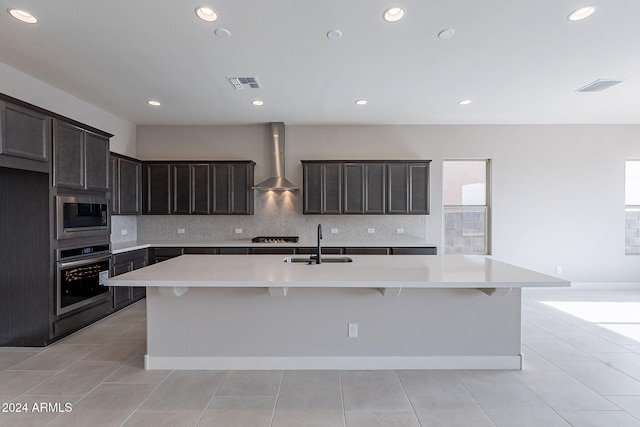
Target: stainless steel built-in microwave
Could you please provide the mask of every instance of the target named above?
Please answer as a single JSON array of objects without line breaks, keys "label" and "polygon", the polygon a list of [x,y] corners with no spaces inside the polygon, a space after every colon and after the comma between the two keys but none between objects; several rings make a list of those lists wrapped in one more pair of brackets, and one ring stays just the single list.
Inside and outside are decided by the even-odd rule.
[{"label": "stainless steel built-in microwave", "polygon": [[68,196],[56,196],[56,239],[64,239],[89,236],[106,235],[108,236],[110,231],[108,202],[106,199],[86,197]]}]

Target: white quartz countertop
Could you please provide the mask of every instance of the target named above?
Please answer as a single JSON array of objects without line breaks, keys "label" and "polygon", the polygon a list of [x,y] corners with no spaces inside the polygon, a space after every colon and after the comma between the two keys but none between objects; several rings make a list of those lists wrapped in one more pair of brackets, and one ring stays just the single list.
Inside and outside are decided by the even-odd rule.
[{"label": "white quartz countertop", "polygon": [[[316,247],[316,240],[302,240],[296,243],[252,243],[251,239],[238,239],[240,240],[220,241],[186,240],[137,241],[116,243],[112,243],[112,253],[115,254],[151,247],[291,247],[295,248],[300,247]],[[429,242],[412,240],[402,241],[377,241],[373,240],[361,241],[340,241],[338,240],[322,239],[322,247],[439,247]]]},{"label": "white quartz countertop", "polygon": [[[284,255],[226,255],[222,256],[200,255],[183,255],[178,257],[109,279],[106,284],[110,286],[143,286],[180,288],[199,287],[263,287],[270,288],[331,287],[354,288],[473,288],[554,287],[570,287],[570,282],[498,261],[487,256],[473,255],[440,255],[436,256],[416,255],[393,256],[379,255],[357,255],[349,256],[354,261],[347,263],[328,263],[309,265],[302,263],[284,263]],[[322,259],[342,257],[326,255]],[[293,257],[304,258],[309,256],[299,255]]]}]

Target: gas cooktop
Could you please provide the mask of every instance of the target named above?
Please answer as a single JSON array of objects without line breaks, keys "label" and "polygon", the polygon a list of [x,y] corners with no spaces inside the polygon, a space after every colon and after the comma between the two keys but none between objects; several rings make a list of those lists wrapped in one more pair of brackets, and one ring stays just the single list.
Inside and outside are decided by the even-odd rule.
[{"label": "gas cooktop", "polygon": [[252,239],[252,243],[296,243],[300,240],[298,236],[259,236]]}]

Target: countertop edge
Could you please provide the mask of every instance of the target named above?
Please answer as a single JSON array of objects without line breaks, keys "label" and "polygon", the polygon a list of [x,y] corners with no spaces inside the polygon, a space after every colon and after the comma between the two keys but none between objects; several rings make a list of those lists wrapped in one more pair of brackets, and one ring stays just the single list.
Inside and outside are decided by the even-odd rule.
[{"label": "countertop edge", "polygon": [[[275,248],[290,248],[313,247],[317,246],[315,241],[301,241],[297,243],[253,243],[249,240],[217,241],[198,241],[172,240],[170,241],[137,241],[114,243],[111,244],[111,250],[112,254],[118,254],[151,247],[226,247]],[[322,240],[322,247],[393,247],[400,248],[405,247],[409,248],[414,247],[436,247],[440,253],[439,245],[424,241],[338,241]]]}]

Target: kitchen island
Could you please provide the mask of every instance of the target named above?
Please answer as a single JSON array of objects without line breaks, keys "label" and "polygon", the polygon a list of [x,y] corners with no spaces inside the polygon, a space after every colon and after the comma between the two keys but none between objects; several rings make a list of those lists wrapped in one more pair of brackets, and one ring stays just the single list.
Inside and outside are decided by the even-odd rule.
[{"label": "kitchen island", "polygon": [[323,263],[309,265],[296,258],[275,255],[233,256],[183,255],[173,259],[109,279],[109,286],[147,286],[147,352],[144,366],[149,369],[518,369],[522,366],[521,343],[521,288],[569,286],[569,282],[504,263],[485,256],[349,256],[331,263],[332,256],[322,256]]}]

